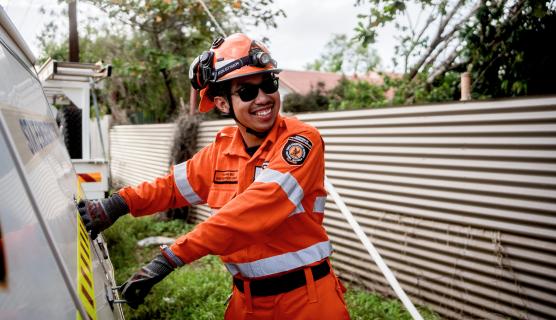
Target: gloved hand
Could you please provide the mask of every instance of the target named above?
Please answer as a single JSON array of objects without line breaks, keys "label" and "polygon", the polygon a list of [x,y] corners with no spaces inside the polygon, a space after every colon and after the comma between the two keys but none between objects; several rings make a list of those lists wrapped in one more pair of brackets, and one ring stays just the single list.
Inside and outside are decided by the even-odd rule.
[{"label": "gloved hand", "polygon": [[105,199],[97,200],[81,200],[78,204],[78,210],[84,223],[86,229],[91,232],[92,239],[95,239],[99,233],[113,224],[119,217],[129,213],[129,208],[122,197],[117,193],[116,193]]},{"label": "gloved hand", "polygon": [[182,266],[183,262],[166,246],[162,246],[161,249],[162,253],[157,255],[153,260],[143,267],[126,281],[122,286],[122,294],[130,307],[135,309],[144,302],[144,299],[150,291],[152,287],[163,279],[176,268]]}]

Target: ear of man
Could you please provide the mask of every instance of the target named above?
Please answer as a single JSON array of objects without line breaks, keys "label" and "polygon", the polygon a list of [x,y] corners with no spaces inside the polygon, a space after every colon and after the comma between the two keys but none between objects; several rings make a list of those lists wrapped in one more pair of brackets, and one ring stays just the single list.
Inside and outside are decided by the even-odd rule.
[{"label": "ear of man", "polygon": [[230,108],[229,104],[226,98],[221,96],[217,96],[215,97],[214,98],[214,103],[217,108],[223,113],[225,114],[229,114]]}]

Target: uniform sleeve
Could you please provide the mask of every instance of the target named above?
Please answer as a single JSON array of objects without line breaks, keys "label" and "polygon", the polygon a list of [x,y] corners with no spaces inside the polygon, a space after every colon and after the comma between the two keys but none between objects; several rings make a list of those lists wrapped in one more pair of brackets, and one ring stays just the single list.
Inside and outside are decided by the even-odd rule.
[{"label": "uniform sleeve", "polygon": [[214,146],[211,144],[200,151],[189,160],[185,162],[175,165],[172,169],[171,173],[163,177],[158,178],[151,182],[144,182],[134,187],[125,187],[117,192],[123,197],[130,209],[130,213],[134,216],[142,216],[164,211],[170,208],[174,208],[187,206],[206,202],[211,179],[210,173],[212,169],[206,167],[212,163],[211,159]]},{"label": "uniform sleeve", "polygon": [[324,146],[321,138],[316,129],[290,136],[281,141],[277,141],[278,148],[270,160],[268,166],[245,191],[230,201],[215,214],[187,234],[177,239],[171,248],[184,262],[189,263],[207,254],[220,255],[226,255],[256,243],[268,242],[270,233],[290,216],[304,211],[302,203],[304,196],[313,192],[324,193]]}]

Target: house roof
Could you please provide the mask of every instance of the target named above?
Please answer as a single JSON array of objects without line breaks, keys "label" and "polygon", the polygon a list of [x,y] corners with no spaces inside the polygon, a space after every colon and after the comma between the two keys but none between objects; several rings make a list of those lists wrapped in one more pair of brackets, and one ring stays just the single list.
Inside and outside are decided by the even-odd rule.
[{"label": "house roof", "polygon": [[[310,92],[312,88],[316,88],[318,83],[320,82],[324,83],[324,89],[329,90],[335,87],[339,81],[344,75],[336,73],[315,71],[282,70],[279,75],[281,86],[288,87],[289,91],[305,95]],[[377,72],[371,72],[364,76],[345,76],[351,80],[365,80],[370,83],[379,85],[383,84],[383,79]]]}]

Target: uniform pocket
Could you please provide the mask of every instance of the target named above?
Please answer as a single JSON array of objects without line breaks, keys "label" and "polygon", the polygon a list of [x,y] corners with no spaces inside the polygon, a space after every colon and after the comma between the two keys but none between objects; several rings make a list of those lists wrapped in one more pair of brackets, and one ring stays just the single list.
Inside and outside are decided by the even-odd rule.
[{"label": "uniform pocket", "polygon": [[219,209],[226,205],[229,201],[233,199],[236,193],[235,189],[223,188],[211,188],[207,200],[207,204],[213,209]]}]

